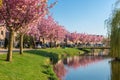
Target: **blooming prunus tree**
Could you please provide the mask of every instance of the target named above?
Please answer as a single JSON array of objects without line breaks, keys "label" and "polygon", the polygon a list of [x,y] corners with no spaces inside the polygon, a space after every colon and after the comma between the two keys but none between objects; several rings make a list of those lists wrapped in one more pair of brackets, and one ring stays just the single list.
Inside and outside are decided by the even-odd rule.
[{"label": "blooming prunus tree", "polygon": [[[37,20],[34,22],[25,25],[26,26],[25,28],[24,26],[19,29],[18,32],[19,33],[20,37],[19,37],[20,39],[19,40],[20,40],[20,54],[23,54],[23,38],[26,33],[30,31],[31,28],[33,32],[34,32],[34,34],[39,35],[38,31],[37,31],[36,24],[37,24]],[[39,18],[38,18],[39,19]],[[24,27],[24,28],[23,27]]]},{"label": "blooming prunus tree", "polygon": [[29,25],[34,27],[31,27],[27,28],[30,30],[27,31],[27,35],[29,35],[33,37],[33,39],[40,40],[41,37],[43,40],[43,44],[44,42],[44,38],[48,38],[47,37],[49,33],[48,32],[48,28],[49,24],[47,18],[43,17],[45,18],[40,18],[42,19],[38,21],[36,25]]},{"label": "blooming prunus tree", "polygon": [[[24,53],[23,52],[23,38],[24,34],[26,34],[28,30],[29,32],[31,28],[32,30],[32,34],[33,32],[32,36],[34,34],[35,37],[37,37],[37,40],[40,35],[39,31],[38,30],[37,24],[40,22],[41,22],[42,19],[42,22],[44,17],[46,17],[44,16],[50,12],[48,10],[52,8],[57,2],[57,1],[54,2],[49,5],[51,6],[47,6],[46,1],[48,0],[42,0],[40,5],[43,6],[41,8],[41,12],[38,14],[40,15],[35,18],[36,19],[32,18],[33,21],[30,23],[28,19],[28,23],[26,23],[27,21],[25,23],[19,30],[20,38],[20,54]],[[34,37],[33,40],[34,42]],[[35,45],[35,41],[34,44]],[[31,13],[30,12],[30,14],[31,14]],[[28,16],[29,18],[29,15]],[[25,26],[27,27],[24,27]],[[43,27],[42,26],[42,28],[43,28]],[[34,46],[34,47],[35,47],[36,46]]]},{"label": "blooming prunus tree", "polygon": [[58,25],[57,29],[54,31],[56,31],[55,33],[55,37],[58,41],[62,41],[66,38],[66,34],[69,32],[63,27],[65,26]]},{"label": "blooming prunus tree", "polygon": [[80,35],[79,37],[79,33],[73,32],[72,34],[71,32],[70,39],[73,43],[77,43],[79,39]]},{"label": "blooming prunus tree", "polygon": [[38,20],[38,18],[41,18],[39,17],[46,13],[47,1],[48,0],[2,0],[2,4],[3,3],[1,8],[0,9],[0,21],[4,21],[5,24],[7,29],[10,33],[9,38],[9,44],[7,57],[7,61],[12,61],[12,54],[13,42],[13,38],[14,32],[20,30],[18,29],[27,27],[27,24],[34,22],[36,20]]},{"label": "blooming prunus tree", "polygon": [[95,35],[82,33],[78,33],[74,32],[75,33],[69,33],[67,36],[69,40],[70,41],[74,43],[78,43],[78,42],[82,44],[99,44],[100,43],[101,44],[104,38],[102,35]]},{"label": "blooming prunus tree", "polygon": [[47,27],[48,33],[47,38],[48,38],[50,42],[50,46],[51,46],[51,42],[52,44],[53,40],[56,46],[56,41],[63,41],[67,32],[67,31],[64,27],[60,25],[54,20],[52,16],[48,16],[48,20],[47,18],[48,22],[48,26]]},{"label": "blooming prunus tree", "polygon": [[49,34],[48,29],[50,23],[49,22],[48,18],[43,18],[38,24],[37,26],[40,36],[38,34],[39,39],[42,38],[42,42],[44,45],[45,41],[45,37],[46,39],[48,35]]},{"label": "blooming prunus tree", "polygon": [[[33,45],[34,49],[36,45],[35,40],[39,40],[40,35],[41,36],[39,31],[38,28],[37,23],[36,25],[32,24],[34,25],[31,24],[28,28],[28,30],[25,34],[31,37],[31,38],[33,42],[34,47]],[[22,32],[22,34],[23,34],[23,33]],[[23,45],[23,44],[22,43],[22,45]]]},{"label": "blooming prunus tree", "polygon": [[56,44],[56,41],[63,41],[65,37],[65,35],[67,31],[64,27],[58,24],[52,17],[53,16],[47,16],[45,19],[45,17],[40,20],[36,26],[32,27],[30,27],[30,30],[28,32],[29,35],[34,37],[39,40],[41,37],[43,41],[42,41],[44,45],[44,41],[45,39],[50,41],[50,44],[53,40]]}]

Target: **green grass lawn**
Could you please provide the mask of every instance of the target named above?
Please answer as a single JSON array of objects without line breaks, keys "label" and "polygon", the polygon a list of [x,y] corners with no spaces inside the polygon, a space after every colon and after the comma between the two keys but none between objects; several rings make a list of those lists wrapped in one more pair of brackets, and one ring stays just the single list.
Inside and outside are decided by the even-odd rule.
[{"label": "green grass lawn", "polygon": [[[11,62],[7,62],[5,61],[6,57],[6,54],[1,54],[0,57],[0,80],[48,80],[48,77],[51,80],[56,80],[56,77],[54,71],[53,73],[52,65],[49,64],[49,58],[52,57],[56,58],[57,59],[55,55],[58,55],[59,53],[59,56],[62,55],[66,54],[69,55],[74,55],[79,52],[80,52],[80,50],[72,48],[68,48],[64,49],[60,48],[54,48],[52,49],[43,49],[28,51],[24,52],[24,54],[22,55],[17,54],[19,53],[14,53],[13,56],[13,61]],[[63,56],[60,57],[61,58]]]},{"label": "green grass lawn", "polygon": [[43,49],[41,50],[54,53],[61,54],[67,54],[72,56],[73,55],[80,55],[77,53],[81,52],[79,53],[84,53],[76,48],[49,48],[47,49]]}]

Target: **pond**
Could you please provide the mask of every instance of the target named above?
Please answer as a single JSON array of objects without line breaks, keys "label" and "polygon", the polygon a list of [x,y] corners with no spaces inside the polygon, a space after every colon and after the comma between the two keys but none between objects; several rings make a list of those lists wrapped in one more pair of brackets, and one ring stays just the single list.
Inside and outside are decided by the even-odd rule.
[{"label": "pond", "polygon": [[58,61],[58,63],[54,66],[54,70],[56,74],[60,80],[120,80],[120,62],[111,61],[111,60],[112,59],[103,57],[97,56],[73,56],[75,57],[70,57],[63,60]]}]

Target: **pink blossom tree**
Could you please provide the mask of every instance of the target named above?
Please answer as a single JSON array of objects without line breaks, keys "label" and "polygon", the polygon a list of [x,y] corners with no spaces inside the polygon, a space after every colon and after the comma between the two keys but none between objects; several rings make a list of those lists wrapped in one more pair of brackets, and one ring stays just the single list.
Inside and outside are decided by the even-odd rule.
[{"label": "pink blossom tree", "polygon": [[[55,4],[57,3],[57,1],[55,1],[54,3],[50,4],[50,6],[47,5],[47,0],[41,0],[41,3],[39,4],[41,7],[40,8],[41,11],[39,11],[39,15],[38,16],[35,16],[35,19],[33,18],[31,19],[32,20],[30,24],[29,20],[28,21],[29,23],[25,23],[25,25],[23,25],[23,27],[22,27],[19,29],[19,34],[20,34],[20,54],[22,54],[23,53],[23,36],[24,36],[24,34],[26,34],[28,30],[29,31],[30,29],[32,29],[33,33],[32,35],[34,34],[34,35],[38,39],[39,36],[40,36],[40,32],[38,30],[37,24],[40,22],[43,21],[44,16],[45,17],[46,14],[48,14],[50,12],[48,10],[51,9],[52,7],[54,7]],[[34,45],[35,45],[34,38],[33,38]],[[31,13],[29,13],[30,15]],[[26,26],[25,28],[24,26]],[[29,17],[29,15],[28,16]],[[27,21],[26,21],[27,22]],[[23,28],[24,27],[24,28]],[[43,28],[43,27],[42,27]],[[34,46],[35,47],[35,46]]]},{"label": "pink blossom tree", "polygon": [[[37,23],[38,21],[37,20],[35,22],[30,23],[25,28],[21,28],[18,30],[18,32],[20,36],[20,54],[23,54],[23,38],[25,34],[27,34],[28,32],[30,32],[29,34],[32,36],[33,36],[32,38],[34,43],[34,36],[37,37],[39,35],[39,32],[37,28]],[[35,42],[34,45],[35,45]],[[33,36],[33,35],[35,35]],[[31,31],[31,32],[30,31]],[[32,32],[32,33],[31,33]]]},{"label": "pink blossom tree", "polygon": [[66,34],[69,32],[63,27],[65,26],[58,25],[57,30],[56,28],[55,39],[56,37],[58,41],[62,41],[66,38]]},{"label": "pink blossom tree", "polygon": [[68,40],[75,44],[76,43],[77,44],[79,42],[80,34],[76,32],[72,32],[74,33],[68,33],[66,36]]},{"label": "pink blossom tree", "polygon": [[35,33],[32,28],[28,33],[29,35],[34,36],[38,39],[41,38],[43,39],[43,45],[44,43],[44,39],[46,39],[50,41],[50,42],[55,41],[53,42],[64,40],[65,36],[67,30],[62,26],[57,23],[52,17],[53,16],[47,16],[46,18],[42,18],[40,22],[39,20],[39,24],[38,22],[37,26],[34,26],[35,30]]},{"label": "pink blossom tree", "polygon": [[39,17],[46,13],[46,9],[45,11],[47,4],[46,5],[47,1],[48,0],[2,0],[3,2],[2,7],[0,9],[0,20],[5,22],[6,27],[10,33],[9,38],[9,44],[7,57],[7,61],[12,61],[12,54],[13,42],[13,38],[14,32],[20,30],[18,29],[23,28],[27,27],[28,24],[34,22],[36,20],[38,20],[38,18],[41,18]]},{"label": "pink blossom tree", "polygon": [[49,33],[48,28],[50,24],[49,22],[50,22],[47,18],[43,18],[39,23],[37,26],[39,31],[40,36],[38,35],[40,40],[41,37],[42,39],[43,45],[45,43],[45,39],[46,39]]},{"label": "pink blossom tree", "polygon": [[54,41],[54,42],[56,46],[56,41],[63,41],[67,32],[67,30],[62,26],[57,23],[52,17],[53,16],[49,16],[48,18],[49,22],[49,25],[47,29],[48,29],[48,36],[47,37],[50,41],[50,43]]}]

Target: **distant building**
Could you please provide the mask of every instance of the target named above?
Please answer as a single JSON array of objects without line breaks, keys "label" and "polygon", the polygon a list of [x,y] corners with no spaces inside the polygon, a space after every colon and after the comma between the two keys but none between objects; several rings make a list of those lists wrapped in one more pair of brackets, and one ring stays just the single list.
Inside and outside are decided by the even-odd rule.
[{"label": "distant building", "polygon": [[[6,27],[0,24],[0,48],[3,48],[5,43],[5,40],[6,38],[9,42],[9,31],[7,31]],[[14,39],[14,47],[19,43],[16,41],[17,33],[15,33],[14,36],[15,36]]]},{"label": "distant building", "polygon": [[6,28],[2,25],[0,25],[0,47],[4,47],[4,44],[6,36]]}]

